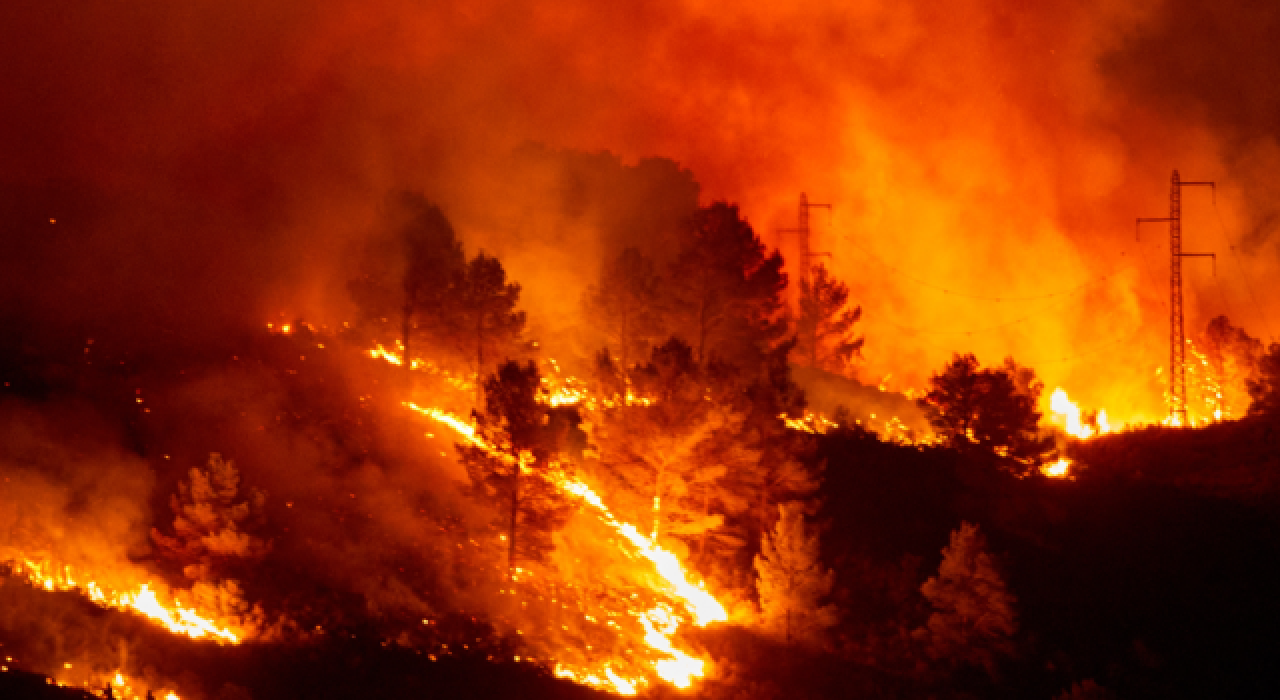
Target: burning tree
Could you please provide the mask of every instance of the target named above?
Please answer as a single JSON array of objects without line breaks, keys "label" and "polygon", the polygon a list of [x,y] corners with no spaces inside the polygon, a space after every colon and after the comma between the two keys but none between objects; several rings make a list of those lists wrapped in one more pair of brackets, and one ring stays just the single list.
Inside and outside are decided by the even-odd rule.
[{"label": "burning tree", "polygon": [[584,310],[595,326],[605,330],[610,346],[614,348],[620,361],[623,372],[629,372],[633,361],[647,355],[653,342],[662,335],[662,279],[655,271],[653,262],[634,248],[626,248],[618,258],[605,267],[597,284],[590,287],[584,298]]},{"label": "burning tree", "polygon": [[781,294],[788,284],[781,255],[776,251],[770,254],[748,223],[742,218],[736,205],[717,202],[698,210],[684,232],[684,244],[670,274],[676,320],[680,335],[692,344],[697,362],[704,364],[714,355],[740,366],[754,366],[766,351],[785,334],[787,326]]},{"label": "burning tree", "polygon": [[376,335],[389,342],[395,334],[393,320],[399,320],[398,334],[407,360],[413,341],[422,335],[434,343],[440,343],[452,329],[440,323],[450,315],[444,312],[453,307],[459,284],[465,279],[466,261],[462,247],[451,224],[441,210],[422,195],[406,192],[393,197],[384,214],[383,234],[373,238],[364,252],[357,277],[349,283],[350,292],[366,325],[379,330]]},{"label": "burning tree", "polygon": [[1235,409],[1243,404],[1247,394],[1247,381],[1255,378],[1263,348],[1261,341],[1248,335],[1243,329],[1233,326],[1226,316],[1217,316],[1209,322],[1202,339],[1205,359],[1212,384],[1216,389],[1215,395],[1206,397],[1216,418],[1224,418],[1236,413]]},{"label": "burning tree", "polygon": [[806,407],[805,394],[792,379],[788,358],[795,340],[783,344],[769,353],[759,375],[746,389],[746,399],[749,403],[749,413],[744,432],[745,438],[759,453],[758,467],[742,476],[751,478],[750,489],[753,493],[749,514],[755,533],[761,534],[772,525],[776,505],[791,501],[808,501],[820,487],[819,470],[813,469],[801,458],[813,448],[811,435],[788,428],[783,417],[804,415]]},{"label": "burning tree", "polygon": [[849,308],[849,290],[846,284],[830,276],[825,266],[819,263],[811,269],[810,279],[802,279],[799,314],[796,320],[797,348],[799,359],[811,367],[843,375],[848,373],[853,359],[859,356],[865,338],[854,336],[853,327],[861,318],[861,307]]},{"label": "burning tree", "polygon": [[652,351],[651,362],[634,370],[635,389],[646,401],[617,406],[606,412],[602,430],[598,435],[603,462],[628,491],[636,495],[651,524],[651,540],[667,534],[700,544],[702,549],[724,523],[725,493],[723,481],[730,470],[748,469],[759,455],[733,446],[743,415],[708,400],[708,384],[716,381],[694,361],[692,349],[682,341],[674,338]]},{"label": "burning tree", "polygon": [[819,535],[805,526],[803,504],[792,502],[778,505],[778,521],[773,530],[764,535],[760,552],[754,560],[763,625],[766,630],[783,637],[786,642],[799,641],[810,643],[818,641],[824,631],[835,622],[835,606],[820,603],[830,593],[834,580],[834,573],[822,565]]},{"label": "burning tree", "polygon": [[981,369],[974,355],[956,355],[945,368],[931,377],[929,390],[919,403],[937,433],[953,448],[978,448],[996,455],[1016,471],[1027,472],[1039,462],[1052,445],[1052,437],[1040,437],[1038,427],[1041,414],[1035,408],[1044,385],[1036,381],[1032,369],[1020,367],[1008,358],[1003,368]]},{"label": "burning tree", "polygon": [[514,579],[517,559],[541,560],[552,547],[551,534],[568,520],[570,502],[554,485],[548,476],[553,456],[563,450],[569,433],[577,429],[576,422],[563,416],[553,422],[548,409],[539,399],[543,389],[536,365],[508,361],[484,382],[484,410],[474,412],[477,436],[488,445],[497,446],[497,451],[469,443],[458,446],[476,494],[484,501],[495,505],[500,509],[499,524],[506,531],[508,575]]},{"label": "burning tree", "polygon": [[161,555],[181,565],[184,575],[193,580],[206,582],[241,574],[249,564],[261,560],[269,549],[269,543],[248,531],[262,523],[265,492],[253,488],[241,498],[239,473],[232,461],[224,460],[220,454],[211,452],[206,469],[194,467],[189,470],[188,480],[179,483],[179,493],[171,497],[171,507],[175,515],[172,537],[152,528],[151,536]]},{"label": "burning tree", "polygon": [[987,548],[986,540],[975,525],[966,522],[951,533],[949,545],[942,550],[943,557],[938,575],[927,580],[920,589],[934,609],[925,628],[916,631],[916,637],[924,642],[930,657],[950,664],[971,663],[994,675],[999,658],[1013,654],[1013,638],[1017,631],[1014,595],[1010,594]]},{"label": "burning tree", "polygon": [[1259,360],[1257,378],[1246,381],[1251,400],[1249,415],[1262,415],[1280,418],[1280,344],[1272,343],[1265,354]]},{"label": "burning tree", "polygon": [[499,259],[480,252],[466,265],[457,285],[455,295],[440,312],[453,346],[459,355],[467,358],[476,377],[481,377],[494,363],[523,354],[519,343],[527,320],[525,312],[516,310],[521,288],[519,284],[507,281],[505,271]]}]

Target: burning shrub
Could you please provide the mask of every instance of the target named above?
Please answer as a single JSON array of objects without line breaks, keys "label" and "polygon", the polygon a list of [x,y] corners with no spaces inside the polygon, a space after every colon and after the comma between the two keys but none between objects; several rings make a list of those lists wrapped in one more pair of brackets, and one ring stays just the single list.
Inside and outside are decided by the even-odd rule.
[{"label": "burning shrub", "polygon": [[262,559],[270,548],[269,543],[245,530],[261,524],[266,493],[256,489],[250,490],[241,501],[236,500],[240,497],[239,473],[232,461],[224,460],[219,453],[210,453],[207,469],[193,467],[189,472],[189,481],[179,483],[179,493],[171,497],[171,507],[175,514],[172,537],[152,528],[151,536],[161,555],[181,565],[185,576],[196,581],[213,581],[242,570],[245,565]]}]

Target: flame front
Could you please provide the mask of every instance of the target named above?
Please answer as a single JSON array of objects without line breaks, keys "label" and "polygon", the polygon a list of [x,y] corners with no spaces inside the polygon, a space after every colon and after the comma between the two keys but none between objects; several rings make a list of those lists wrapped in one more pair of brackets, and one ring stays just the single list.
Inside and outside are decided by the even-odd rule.
[{"label": "flame front", "polygon": [[24,577],[31,584],[49,591],[77,591],[100,606],[132,611],[151,619],[176,634],[181,634],[197,639],[208,638],[223,643],[236,644],[242,641],[244,632],[221,626],[212,618],[193,608],[185,607],[175,600],[168,604],[163,603],[150,583],[142,583],[132,590],[118,591],[96,581],[93,576],[82,572],[77,574],[70,566],[58,565],[49,561],[34,561],[25,557],[14,564],[14,573]]},{"label": "flame front", "polygon": [[164,700],[181,700],[180,696],[174,691],[164,687],[157,687],[145,681],[134,678],[119,670],[112,672],[104,673],[91,670],[87,672],[81,670],[80,665],[68,662],[63,664],[61,669],[49,683],[62,687],[81,687],[91,694],[96,694],[98,690],[108,686],[111,690],[112,696],[121,700],[142,700],[147,697],[160,698]]},{"label": "flame front", "polygon": [[[586,483],[553,466],[548,478],[563,492],[573,495],[589,506],[600,521],[628,542],[635,553],[650,562],[665,584],[663,593],[679,601],[689,614],[694,625],[701,627],[711,623],[728,621],[728,613],[722,604],[706,590],[704,583],[693,583],[676,555],[643,534],[633,525],[620,521],[597,493]],[[653,663],[653,674],[679,688],[689,688],[695,679],[706,676],[706,662],[676,647],[673,640],[682,618],[666,605],[659,604],[645,611],[630,611],[644,629],[644,644],[665,657]],[[600,670],[576,670],[559,663],[555,669],[556,675],[589,685],[607,688],[624,695],[634,695],[647,681],[643,678],[625,678],[606,663]],[[420,406],[412,402],[404,402],[407,408],[450,427],[467,441],[502,459],[512,458],[480,438],[473,427],[452,414],[437,408]]]}]

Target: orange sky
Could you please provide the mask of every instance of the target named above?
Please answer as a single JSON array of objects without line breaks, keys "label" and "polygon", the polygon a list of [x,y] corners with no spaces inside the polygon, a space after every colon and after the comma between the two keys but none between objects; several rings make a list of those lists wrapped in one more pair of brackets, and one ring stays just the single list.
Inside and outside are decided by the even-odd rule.
[{"label": "orange sky", "polygon": [[[1277,129],[1280,10],[1265,3],[1200,1],[1116,3],[864,2],[709,3],[345,0],[269,2],[88,2],[70,10],[41,6],[0,9],[0,62],[11,76],[1,99],[0,184],[89,183],[101,196],[108,230],[78,242],[25,243],[23,266],[68,282],[41,300],[53,315],[98,304],[104,313],[131,313],[154,297],[179,298],[154,314],[183,319],[183,303],[210,313],[333,305],[336,270],[390,188],[419,188],[451,210],[468,240],[507,253],[532,305],[576,297],[599,263],[572,257],[608,234],[585,225],[567,241],[537,247],[490,222],[541,216],[494,197],[512,190],[500,171],[510,151],[528,140],[586,152],[610,151],[629,163],[665,156],[693,172],[705,200],[737,200],[767,242],[793,223],[798,192],[834,205],[833,213],[814,212],[814,241],[865,308],[866,380],[893,374],[892,387],[917,386],[954,351],[974,351],[987,363],[1011,354],[1087,404],[1162,413],[1154,371],[1168,356],[1166,231],[1153,225],[1134,241],[1134,217],[1166,215],[1170,171],[1219,182],[1217,193],[1186,191],[1186,249],[1218,251],[1216,278],[1205,260],[1187,262],[1187,328],[1223,312],[1263,339],[1280,330],[1280,313],[1268,283],[1275,273]],[[11,305],[26,297],[21,280],[6,288]],[[530,309],[562,317],[568,309]]]}]

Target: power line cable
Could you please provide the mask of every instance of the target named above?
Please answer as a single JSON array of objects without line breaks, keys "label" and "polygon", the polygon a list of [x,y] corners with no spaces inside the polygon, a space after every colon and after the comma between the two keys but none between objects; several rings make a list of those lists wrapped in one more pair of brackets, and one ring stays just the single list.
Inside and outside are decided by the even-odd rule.
[{"label": "power line cable", "polygon": [[1114,271],[1086,281],[1068,289],[1046,294],[1027,296],[996,296],[973,294],[949,289],[915,277],[903,270],[883,260],[879,256],[860,245],[848,234],[842,235],[855,248],[884,267],[921,286],[933,289],[949,295],[971,299],[1000,302],[1031,301],[1053,298],[1073,294],[1094,284],[1107,280],[1114,275]]},{"label": "power line cable", "polygon": [[1038,367],[1046,365],[1061,364],[1074,361],[1097,353],[1102,350],[1133,339],[1143,330],[1144,326],[1140,324],[1134,328],[1133,333],[1123,336],[1119,336],[1105,343],[1093,347],[1085,351],[1067,356],[1032,362],[1019,363],[1029,367]]},{"label": "power line cable", "polygon": [[979,335],[1009,327],[1034,319],[1043,317],[1053,306],[1036,312],[1021,317],[986,328],[966,330],[948,330],[924,329],[907,326],[882,316],[874,317],[904,331],[922,335],[962,335],[971,336],[977,334]]},{"label": "power line cable", "polygon": [[1241,273],[1241,277],[1249,292],[1260,320],[1261,320],[1272,342],[1276,342],[1276,336],[1273,332],[1269,317],[1263,311],[1251,282],[1240,259],[1236,246],[1232,244],[1226,231],[1225,226],[1216,203],[1216,188],[1213,200],[1213,206],[1220,228],[1220,233],[1231,252]]}]

